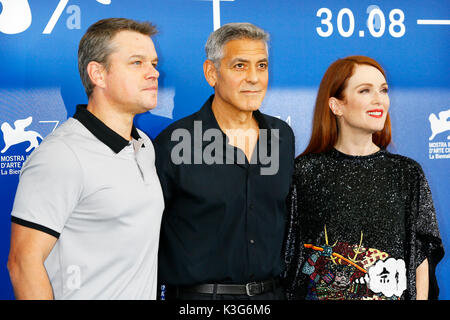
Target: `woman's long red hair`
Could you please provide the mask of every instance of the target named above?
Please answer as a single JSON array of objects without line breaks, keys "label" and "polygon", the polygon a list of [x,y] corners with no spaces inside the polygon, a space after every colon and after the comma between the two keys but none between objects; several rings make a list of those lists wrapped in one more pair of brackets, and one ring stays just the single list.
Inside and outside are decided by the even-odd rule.
[{"label": "woman's long red hair", "polygon": [[[321,81],[316,100],[315,105],[311,138],[308,145],[305,150],[301,155],[324,152],[333,148],[337,141],[338,135],[338,130],[336,118],[329,107],[329,98],[334,97],[340,100],[344,99],[343,92],[347,85],[348,80],[352,75],[356,65],[369,65],[378,69],[386,79],[384,69],[374,59],[364,56],[350,56],[336,61],[328,68]],[[391,126],[389,113],[388,112],[383,130],[373,134],[372,139],[375,144],[381,148],[386,148],[391,141]]]}]

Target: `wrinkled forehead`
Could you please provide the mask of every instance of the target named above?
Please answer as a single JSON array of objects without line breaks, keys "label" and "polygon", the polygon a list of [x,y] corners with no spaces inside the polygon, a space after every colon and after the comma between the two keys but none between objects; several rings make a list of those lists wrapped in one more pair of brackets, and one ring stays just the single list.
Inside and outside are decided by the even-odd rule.
[{"label": "wrinkled forehead", "polygon": [[233,39],[226,42],[222,49],[222,59],[229,58],[233,56],[242,55],[256,56],[257,54],[259,57],[263,56],[268,60],[268,50],[267,43],[262,40],[257,40],[245,38],[241,38],[237,39]]}]

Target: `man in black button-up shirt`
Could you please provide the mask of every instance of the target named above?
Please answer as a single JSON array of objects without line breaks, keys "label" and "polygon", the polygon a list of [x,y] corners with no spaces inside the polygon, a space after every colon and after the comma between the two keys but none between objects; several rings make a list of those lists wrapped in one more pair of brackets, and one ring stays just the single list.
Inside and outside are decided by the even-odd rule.
[{"label": "man in black button-up shirt", "polygon": [[159,281],[163,286],[162,292],[166,298],[193,299],[236,298],[282,299],[285,295],[278,283],[278,277],[284,269],[281,248],[285,232],[286,210],[285,201],[289,191],[294,159],[294,138],[292,130],[285,122],[258,111],[266,92],[268,80],[268,68],[267,33],[255,26],[245,23],[225,25],[210,35],[206,46],[207,58],[204,64],[205,78],[215,91],[199,111],[170,125],[155,139],[156,163],[165,199],[159,251]]}]

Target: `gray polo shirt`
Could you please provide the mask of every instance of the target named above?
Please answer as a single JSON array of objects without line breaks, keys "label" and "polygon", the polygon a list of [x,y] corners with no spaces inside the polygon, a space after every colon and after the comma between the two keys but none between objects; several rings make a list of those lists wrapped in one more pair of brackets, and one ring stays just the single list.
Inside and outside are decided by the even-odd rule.
[{"label": "gray polo shirt", "polygon": [[141,131],[133,127],[131,143],[121,137],[86,110],[86,106],[77,106],[76,114],[50,134],[30,156],[23,166],[12,212],[12,222],[42,231],[58,238],[45,263],[53,289],[55,299],[155,299],[157,287],[157,258],[161,218],[164,207],[162,191],[155,167],[155,155],[151,140]]}]

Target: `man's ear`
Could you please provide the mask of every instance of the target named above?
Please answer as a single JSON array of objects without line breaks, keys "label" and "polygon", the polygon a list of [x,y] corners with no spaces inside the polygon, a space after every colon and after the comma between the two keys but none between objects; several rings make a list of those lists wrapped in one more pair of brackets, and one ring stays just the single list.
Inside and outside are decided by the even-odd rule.
[{"label": "man's ear", "polygon": [[104,88],[106,84],[105,79],[105,75],[106,71],[105,67],[101,64],[95,61],[90,61],[87,66],[87,72],[92,83],[97,87]]},{"label": "man's ear", "polygon": [[342,116],[343,112],[342,107],[342,101],[334,97],[330,97],[328,101],[328,105],[334,115],[338,116]]},{"label": "man's ear", "polygon": [[206,60],[203,65],[204,77],[205,75],[206,80],[209,84],[211,87],[215,87],[217,80],[217,70],[214,64],[211,60]]}]

